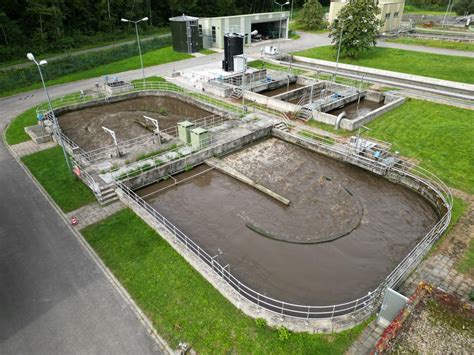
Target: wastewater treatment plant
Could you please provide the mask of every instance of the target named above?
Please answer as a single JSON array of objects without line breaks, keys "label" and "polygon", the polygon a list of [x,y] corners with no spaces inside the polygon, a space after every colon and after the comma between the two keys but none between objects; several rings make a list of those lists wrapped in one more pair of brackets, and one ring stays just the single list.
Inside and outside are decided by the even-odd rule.
[{"label": "wastewater treatment plant", "polygon": [[[293,330],[326,332],[347,329],[367,319],[378,309],[387,288],[396,288],[416,266],[449,224],[452,198],[444,184],[429,172],[400,157],[388,143],[367,138],[360,133],[365,123],[375,119],[382,113],[403,104],[404,99],[392,93],[369,90],[360,83],[342,83],[263,68],[249,68],[245,73],[217,72],[208,65],[151,81],[124,82],[117,79],[80,94],[53,100],[54,116],[47,105],[40,106],[37,113],[45,118],[40,128],[26,129],[35,141],[54,139],[62,143],[69,154],[74,173],[91,189],[102,205],[120,200],[153,228],[235,306],[254,318],[264,318],[272,325],[282,325]],[[307,124],[316,120],[342,130],[360,130],[346,139],[324,135]],[[54,130],[52,117],[57,117],[60,132]]]}]

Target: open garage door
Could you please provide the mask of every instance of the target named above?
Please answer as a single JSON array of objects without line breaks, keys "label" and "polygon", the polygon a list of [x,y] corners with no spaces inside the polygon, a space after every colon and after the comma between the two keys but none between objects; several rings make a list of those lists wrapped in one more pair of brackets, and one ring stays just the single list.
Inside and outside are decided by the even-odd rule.
[{"label": "open garage door", "polygon": [[[252,42],[256,42],[264,40],[276,39],[279,38],[280,24],[280,20],[275,21],[265,22],[252,23],[251,28],[252,32],[256,30],[259,32],[255,35],[252,35]],[[281,20],[281,37],[286,39],[286,26],[287,18]]]}]

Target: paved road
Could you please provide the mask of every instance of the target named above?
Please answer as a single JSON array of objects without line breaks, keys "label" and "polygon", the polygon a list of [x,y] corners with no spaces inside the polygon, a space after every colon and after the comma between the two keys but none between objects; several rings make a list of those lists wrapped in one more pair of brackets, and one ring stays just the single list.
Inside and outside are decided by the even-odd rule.
[{"label": "paved road", "polygon": [[[13,158],[1,141],[0,146],[0,354],[65,354],[70,353],[99,354],[138,354],[159,353],[159,348],[135,314],[66,224]],[[9,118],[25,108],[26,101],[17,101],[16,105],[5,106],[0,103],[0,132],[2,132]]]},{"label": "paved road", "polygon": [[453,56],[458,56],[474,58],[474,51],[465,51],[449,49],[428,47],[426,46],[414,45],[410,45],[392,42],[379,41],[377,45],[380,47],[392,48],[399,49],[429,53]]}]

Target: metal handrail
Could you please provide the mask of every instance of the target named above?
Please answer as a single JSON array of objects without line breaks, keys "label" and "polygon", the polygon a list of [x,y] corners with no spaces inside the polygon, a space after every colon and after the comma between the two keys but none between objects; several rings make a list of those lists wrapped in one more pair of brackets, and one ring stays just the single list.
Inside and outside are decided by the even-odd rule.
[{"label": "metal handrail", "polygon": [[[216,260],[163,216],[123,183],[116,181],[117,188],[122,191],[125,196],[140,207],[157,222],[164,226],[175,237],[184,245],[187,250],[191,250],[199,259],[212,268],[213,272],[242,296],[256,305],[274,313],[294,318],[307,319],[311,318],[330,319],[348,315],[363,314],[379,305],[387,287],[395,287],[421,260],[427,251],[446,229],[450,223],[453,199],[448,187],[432,173],[405,160],[391,168],[378,161],[354,154],[352,151],[335,147],[321,141],[307,140],[314,144],[320,145],[327,149],[336,152],[356,161],[385,169],[391,169],[401,174],[408,175],[423,184],[432,191],[442,200],[446,210],[443,216],[396,267],[392,271],[376,289],[366,295],[355,300],[333,305],[321,306],[302,305],[286,302],[261,294],[241,282]],[[297,137],[304,140],[304,137]]]}]

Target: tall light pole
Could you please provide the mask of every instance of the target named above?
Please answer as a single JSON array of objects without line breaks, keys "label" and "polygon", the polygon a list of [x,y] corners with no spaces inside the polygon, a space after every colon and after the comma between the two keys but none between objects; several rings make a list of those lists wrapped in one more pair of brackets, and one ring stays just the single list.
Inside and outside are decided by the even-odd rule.
[{"label": "tall light pole", "polygon": [[145,76],[143,62],[139,37],[138,28],[138,23],[146,21],[148,21],[148,17],[145,17],[141,19],[136,21],[130,20],[123,18],[121,18],[121,21],[124,22],[130,22],[135,24],[136,34],[139,52],[141,67],[142,71],[143,83],[145,86]]},{"label": "tall light pole", "polygon": [[62,148],[68,170],[72,175],[72,170],[70,164],[66,151],[62,137],[61,131],[56,117],[53,109],[49,93],[45,84],[44,78],[42,73],[41,66],[47,64],[47,60],[42,60],[38,63],[37,61],[32,53],[27,53],[27,58],[35,63],[38,69],[44,90],[46,95],[50,110],[53,120],[53,127],[59,143]]},{"label": "tall light pole", "polygon": [[[279,34],[279,43],[278,52],[281,60],[281,36],[282,18],[280,14]],[[279,6],[280,6],[280,12],[283,12],[283,7],[290,4],[290,2],[288,1],[282,4],[277,2],[278,1],[274,1],[275,4]]]},{"label": "tall light pole", "polygon": [[337,75],[339,60],[340,53],[342,40],[343,33],[344,29],[345,21],[354,19],[352,15],[343,20],[341,20],[342,25],[340,35],[338,48],[336,64],[333,80],[333,83],[335,80]]}]

